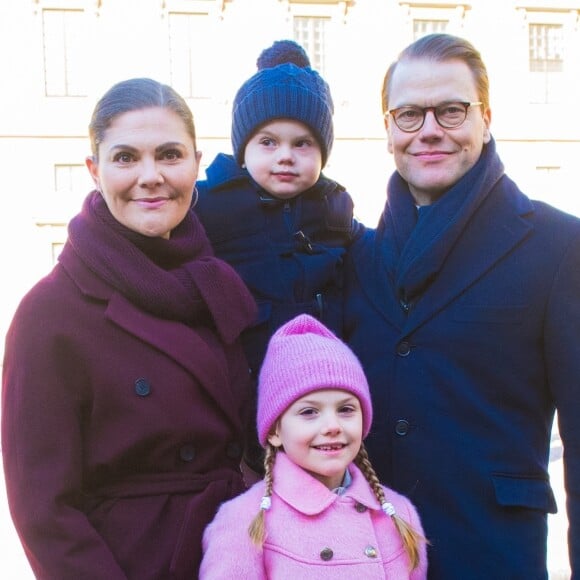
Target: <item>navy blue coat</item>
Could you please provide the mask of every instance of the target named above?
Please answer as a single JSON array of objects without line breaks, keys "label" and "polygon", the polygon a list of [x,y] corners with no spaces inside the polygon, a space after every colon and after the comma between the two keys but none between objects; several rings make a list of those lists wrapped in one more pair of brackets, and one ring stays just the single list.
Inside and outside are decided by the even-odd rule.
[{"label": "navy blue coat", "polygon": [[[387,265],[391,255],[387,223],[382,219],[377,231],[369,230],[352,248],[347,263],[346,339],[361,359],[371,384],[375,419],[367,444],[373,464],[383,482],[409,497],[418,508],[429,541],[429,578],[445,580],[534,579],[546,578],[547,514],[557,510],[548,475],[551,427],[556,407],[563,442],[570,527],[569,542],[572,570],[580,571],[580,220],[542,203],[528,200],[502,171],[483,185],[467,176],[463,183],[465,197],[469,188],[485,187],[480,203],[414,301],[407,301],[398,290]],[[426,238],[416,241],[418,249],[432,242]]]},{"label": "navy blue coat", "polygon": [[358,225],[353,219],[353,203],[350,196],[341,185],[323,176],[311,189],[290,200],[279,200],[269,195],[252,180],[248,172],[240,167],[231,155],[219,154],[206,170],[207,180],[196,183],[199,195],[195,210],[205,228],[216,254],[235,268],[247,285],[258,303],[259,317],[256,325],[244,333],[243,338],[250,365],[255,372],[259,370],[270,335],[282,324],[301,313],[307,313],[318,318],[338,334],[342,327],[343,258]]}]

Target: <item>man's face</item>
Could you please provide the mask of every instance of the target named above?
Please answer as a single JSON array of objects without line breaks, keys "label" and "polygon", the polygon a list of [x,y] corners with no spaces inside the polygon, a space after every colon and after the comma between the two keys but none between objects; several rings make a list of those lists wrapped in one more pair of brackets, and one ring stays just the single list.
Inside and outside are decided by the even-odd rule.
[{"label": "man's face", "polygon": [[[470,106],[467,111],[467,117],[461,125],[451,129],[440,127],[432,111],[428,111],[422,127],[414,132],[404,132],[395,124],[391,115],[386,116],[385,121],[388,137],[388,150],[393,154],[397,170],[408,183],[412,194],[418,204],[426,205],[434,202],[449,189],[466,173],[472,168],[479,158],[484,144],[490,141],[489,127],[491,118],[490,109],[483,111],[481,106]],[[428,59],[416,59],[400,62],[395,70],[391,83],[388,106],[389,110],[411,105],[422,107],[437,106],[446,102],[475,102],[480,100],[472,73],[467,65],[458,59],[439,63]]]}]

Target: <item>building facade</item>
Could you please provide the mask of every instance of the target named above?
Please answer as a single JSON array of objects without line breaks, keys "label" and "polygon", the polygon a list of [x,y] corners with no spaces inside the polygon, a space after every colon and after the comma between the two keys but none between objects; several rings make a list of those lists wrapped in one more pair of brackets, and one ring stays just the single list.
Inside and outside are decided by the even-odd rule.
[{"label": "building facade", "polygon": [[116,81],[135,76],[149,76],[172,85],[188,100],[195,117],[204,169],[218,151],[230,151],[229,137],[232,100],[241,83],[255,71],[255,61],[261,50],[279,38],[294,38],[306,47],[313,64],[330,84],[335,104],[335,144],[325,172],[348,187],[355,200],[357,216],[367,225],[375,225],[384,203],[386,181],[394,166],[387,150],[380,104],[380,89],[385,70],[401,49],[418,36],[438,30],[466,37],[479,48],[488,66],[491,82],[492,132],[509,173],[531,197],[543,199],[569,212],[580,214],[580,200],[572,174],[580,154],[580,117],[573,106],[580,100],[580,0],[466,0],[460,1],[388,0],[3,0],[0,7],[0,72],[4,82],[0,97],[0,150],[7,201],[1,231],[2,259],[10,294],[0,314],[0,331],[2,335],[22,293],[52,266],[66,235],[66,221],[77,211],[91,184],[83,159],[90,153],[86,130],[92,109],[99,96]]}]

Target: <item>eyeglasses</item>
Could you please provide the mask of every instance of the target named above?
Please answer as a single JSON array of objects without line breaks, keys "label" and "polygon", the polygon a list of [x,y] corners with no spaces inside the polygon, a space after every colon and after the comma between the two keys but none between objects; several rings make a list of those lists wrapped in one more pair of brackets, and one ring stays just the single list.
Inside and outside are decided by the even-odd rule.
[{"label": "eyeglasses", "polygon": [[469,107],[482,105],[482,102],[445,102],[436,106],[430,107],[422,107],[411,105],[389,110],[385,115],[390,115],[399,129],[404,132],[414,132],[419,130],[423,126],[427,112],[432,111],[437,122],[441,127],[449,129],[459,127],[466,119]]}]

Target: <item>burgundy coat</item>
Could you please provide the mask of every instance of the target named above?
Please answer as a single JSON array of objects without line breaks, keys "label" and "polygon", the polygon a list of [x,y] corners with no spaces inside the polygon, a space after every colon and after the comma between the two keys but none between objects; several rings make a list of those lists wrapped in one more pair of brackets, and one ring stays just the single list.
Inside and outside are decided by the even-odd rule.
[{"label": "burgundy coat", "polygon": [[36,577],[56,580],[196,578],[200,557],[202,531],[221,502],[239,493],[245,487],[239,467],[242,450],[244,408],[248,399],[248,369],[238,344],[225,347],[209,329],[193,329],[177,322],[162,320],[140,310],[78,263],[67,270],[60,264],[24,297],[7,335],[3,375],[2,426],[3,459],[11,514]]}]

